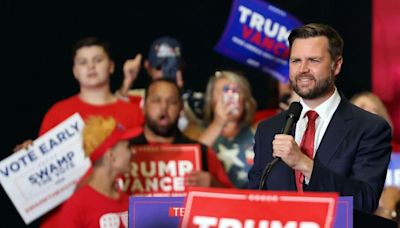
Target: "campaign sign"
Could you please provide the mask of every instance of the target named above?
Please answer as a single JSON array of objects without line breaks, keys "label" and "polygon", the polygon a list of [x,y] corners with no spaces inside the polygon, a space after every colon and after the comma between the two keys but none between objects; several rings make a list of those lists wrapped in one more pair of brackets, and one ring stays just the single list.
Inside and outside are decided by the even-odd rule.
[{"label": "campaign sign", "polygon": [[181,225],[182,228],[196,227],[206,228],[215,227],[244,227],[248,228],[263,227],[287,227],[306,228],[332,227],[336,211],[337,193],[315,193],[307,192],[303,193],[291,192],[280,192],[266,191],[204,188],[190,188],[187,194],[185,205],[185,213]]},{"label": "campaign sign", "polygon": [[[129,204],[129,227],[134,228],[138,227],[149,228],[156,227],[173,228],[178,227],[180,219],[184,216],[185,209],[184,206],[184,197],[141,197],[131,196]],[[353,228],[353,197],[338,197],[336,215],[334,221],[334,228]]]},{"label": "campaign sign", "polygon": [[90,165],[90,161],[84,156],[81,133],[84,123],[80,115],[76,113],[34,141],[32,146],[14,153],[0,162],[0,182],[6,192],[26,224],[30,223],[67,199],[73,192],[77,182]]},{"label": "campaign sign", "polygon": [[132,167],[129,177],[125,181],[125,189],[128,194],[140,196],[185,196],[185,176],[192,171],[201,171],[201,152],[199,144],[169,145],[152,145],[136,146],[133,148]]},{"label": "campaign sign", "polygon": [[388,167],[386,179],[385,184],[385,186],[395,186],[400,187],[400,153],[394,152],[391,155],[391,159],[389,164]]},{"label": "campaign sign", "polygon": [[129,228],[152,228],[157,227],[170,228],[174,228],[179,227],[179,222],[181,218],[184,214],[184,210],[183,206],[184,202],[184,197],[143,197],[131,196],[129,203],[129,212],[128,216],[129,220]]},{"label": "campaign sign", "polygon": [[292,29],[303,24],[293,16],[283,10],[276,7],[264,1],[258,0],[235,0],[232,6],[230,16],[224,32],[215,48],[216,51],[243,64],[254,67],[270,75],[283,82],[288,82],[288,70],[289,44],[287,39]]}]

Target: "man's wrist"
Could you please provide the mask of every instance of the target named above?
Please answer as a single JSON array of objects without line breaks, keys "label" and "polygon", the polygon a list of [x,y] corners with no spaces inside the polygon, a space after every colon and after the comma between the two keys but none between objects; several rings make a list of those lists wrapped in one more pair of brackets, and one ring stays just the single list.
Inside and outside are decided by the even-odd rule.
[{"label": "man's wrist", "polygon": [[115,93],[115,97],[116,96],[121,99],[127,101],[129,101],[129,97],[125,94],[122,94],[120,90],[121,89],[117,90]]},{"label": "man's wrist", "polygon": [[214,120],[212,123],[212,124],[214,127],[222,129],[225,125],[225,121],[223,120]]},{"label": "man's wrist", "polygon": [[394,220],[396,220],[398,216],[397,211],[394,209],[393,209],[382,207],[381,206],[377,208],[377,212],[381,215],[387,218]]},{"label": "man's wrist", "polygon": [[294,169],[300,171],[306,178],[311,179],[312,171],[313,171],[314,161],[306,156],[305,154],[304,156],[304,160],[297,165]]}]

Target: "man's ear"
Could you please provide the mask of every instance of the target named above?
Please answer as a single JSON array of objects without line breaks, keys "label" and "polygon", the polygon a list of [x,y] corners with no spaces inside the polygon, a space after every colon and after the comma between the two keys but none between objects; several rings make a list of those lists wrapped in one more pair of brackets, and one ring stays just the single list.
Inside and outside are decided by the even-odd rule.
[{"label": "man's ear", "polygon": [[180,103],[180,113],[183,114],[184,112],[184,103],[183,99]]},{"label": "man's ear", "polygon": [[105,163],[106,164],[111,164],[111,162],[115,159],[111,149],[110,147],[104,154],[103,156],[103,160]]},{"label": "man's ear", "polygon": [[343,61],[343,57],[341,56],[339,57],[338,57],[336,61],[334,61],[332,68],[332,69],[334,72],[334,74],[335,76],[339,74],[341,70],[341,68]]},{"label": "man's ear", "polygon": [[78,80],[78,78],[75,66],[74,64],[72,67],[72,72],[74,76],[75,79]]},{"label": "man's ear", "polygon": [[115,65],[114,61],[110,60],[111,61],[109,69],[110,76],[111,75],[114,73],[115,69]]}]

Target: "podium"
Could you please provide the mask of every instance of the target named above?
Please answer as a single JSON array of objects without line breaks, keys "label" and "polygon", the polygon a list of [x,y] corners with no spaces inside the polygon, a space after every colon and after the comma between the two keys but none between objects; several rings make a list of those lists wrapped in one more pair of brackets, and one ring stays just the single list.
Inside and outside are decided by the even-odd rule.
[{"label": "podium", "polygon": [[156,224],[166,227],[183,227],[187,228],[194,227],[221,227],[250,228],[255,227],[260,228],[285,227],[310,228],[325,227],[343,228],[360,227],[397,227],[397,223],[393,221],[353,209],[352,197],[338,197],[336,193],[311,193],[281,192],[208,188],[191,188],[185,197],[130,197],[129,227],[152,227]]}]

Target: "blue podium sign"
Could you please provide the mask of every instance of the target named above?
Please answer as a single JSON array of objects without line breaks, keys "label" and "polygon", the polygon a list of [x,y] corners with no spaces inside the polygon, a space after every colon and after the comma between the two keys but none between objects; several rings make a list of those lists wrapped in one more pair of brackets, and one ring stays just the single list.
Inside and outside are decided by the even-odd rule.
[{"label": "blue podium sign", "polygon": [[337,206],[336,217],[334,221],[334,228],[352,228],[353,226],[353,197],[348,196],[350,197],[339,197]]},{"label": "blue podium sign", "polygon": [[184,197],[137,197],[134,196],[130,197],[128,218],[129,220],[129,228],[152,228],[156,227],[171,228],[175,228],[179,227],[180,218],[183,216],[184,210]]},{"label": "blue podium sign", "polygon": [[[184,197],[139,197],[131,196],[129,204],[129,228],[151,228],[156,227],[171,228],[175,228],[179,227],[180,221],[184,214]],[[338,206],[336,212],[336,217],[334,221],[334,228],[353,228],[353,197],[338,197]]]}]

